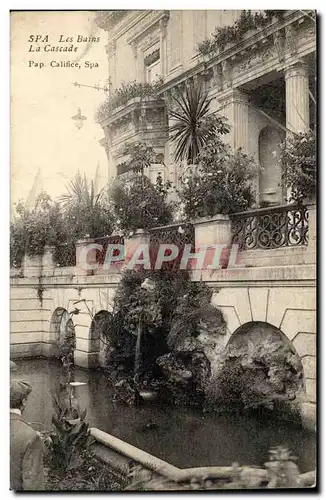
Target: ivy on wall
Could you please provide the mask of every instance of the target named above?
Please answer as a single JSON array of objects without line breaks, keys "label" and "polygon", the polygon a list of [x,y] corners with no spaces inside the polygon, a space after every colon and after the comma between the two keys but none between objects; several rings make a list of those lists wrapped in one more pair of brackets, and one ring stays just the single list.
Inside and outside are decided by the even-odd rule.
[{"label": "ivy on wall", "polygon": [[249,30],[262,28],[271,23],[274,18],[281,19],[286,11],[284,10],[266,10],[259,13],[252,14],[250,10],[242,10],[240,17],[232,26],[216,27],[211,37],[200,42],[197,47],[199,53],[203,56],[208,56],[212,57],[219,51],[223,51],[224,47],[229,44],[241,41],[243,37]]}]

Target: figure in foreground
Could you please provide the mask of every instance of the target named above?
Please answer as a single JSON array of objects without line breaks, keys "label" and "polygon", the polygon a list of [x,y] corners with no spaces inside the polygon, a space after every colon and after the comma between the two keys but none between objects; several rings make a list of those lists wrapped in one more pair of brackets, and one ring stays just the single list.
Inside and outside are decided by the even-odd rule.
[{"label": "figure in foreground", "polygon": [[10,388],[10,489],[17,491],[31,491],[44,490],[43,450],[41,440],[38,434],[23,418],[22,414],[26,404],[28,396],[32,389],[29,383],[21,380],[12,380]]}]

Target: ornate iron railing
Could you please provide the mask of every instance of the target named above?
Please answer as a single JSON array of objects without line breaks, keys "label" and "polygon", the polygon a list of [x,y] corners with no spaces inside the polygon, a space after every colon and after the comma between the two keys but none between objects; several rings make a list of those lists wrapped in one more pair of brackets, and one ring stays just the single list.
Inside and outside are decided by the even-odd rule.
[{"label": "ornate iron railing", "polygon": [[193,252],[195,248],[195,227],[191,224],[184,223],[180,224],[175,224],[153,228],[149,230],[150,236],[150,254],[152,267],[154,267],[160,243],[161,244],[169,244],[178,246],[179,252],[175,260],[169,262],[165,262],[162,264],[162,268],[167,269],[178,269],[182,257],[185,244],[190,244]]},{"label": "ornate iron railing", "polygon": [[284,247],[292,247],[306,245],[308,244],[308,208],[302,205],[292,205],[287,205],[260,209],[234,214],[231,216],[232,240],[232,244],[238,244],[240,250],[269,249]]}]

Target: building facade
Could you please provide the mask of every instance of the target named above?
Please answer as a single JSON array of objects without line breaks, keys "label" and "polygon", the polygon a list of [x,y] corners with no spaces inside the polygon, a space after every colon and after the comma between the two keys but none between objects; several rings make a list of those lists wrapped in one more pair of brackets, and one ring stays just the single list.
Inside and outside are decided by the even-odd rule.
[{"label": "building facade", "polygon": [[[282,185],[278,156],[279,146],[288,131],[303,132],[314,126],[315,109],[316,43],[316,27],[314,19],[309,11],[277,11],[268,18],[268,22],[243,31],[235,40],[222,46],[213,55],[198,51],[198,44],[210,38],[210,34],[217,28],[232,29],[244,11],[236,10],[195,11],[179,10],[165,11],[154,10],[150,11],[101,11],[97,17],[98,26],[107,32],[107,51],[111,97],[130,81],[143,85],[157,83],[156,96],[133,97],[125,104],[103,113],[100,120],[105,136],[102,142],[107,151],[110,175],[120,175],[125,172],[125,159],[122,154],[121,146],[126,142],[142,140],[151,144],[157,154],[157,163],[152,165],[150,177],[154,179],[158,172],[177,185],[180,166],[175,165],[173,158],[173,145],[169,139],[169,119],[167,110],[172,104],[171,97],[192,83],[203,86],[211,99],[211,111],[226,117],[232,128],[226,139],[234,149],[241,147],[250,155],[255,157],[263,168],[257,180],[257,200],[261,206],[277,205],[285,201],[286,193]],[[250,16],[263,15],[269,11],[251,11]]]}]

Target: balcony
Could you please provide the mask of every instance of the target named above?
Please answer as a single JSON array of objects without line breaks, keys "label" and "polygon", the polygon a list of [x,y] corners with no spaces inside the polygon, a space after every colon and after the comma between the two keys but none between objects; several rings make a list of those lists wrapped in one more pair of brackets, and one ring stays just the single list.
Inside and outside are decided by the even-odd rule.
[{"label": "balcony", "polygon": [[102,119],[100,122],[105,134],[105,141],[116,166],[118,171],[118,175],[126,172],[125,159],[122,150],[126,143],[130,143],[143,141],[152,145],[159,158],[164,157],[164,150],[166,142],[168,139],[168,126],[166,110],[166,106],[164,100],[153,96],[146,96],[144,97],[135,97],[131,99],[126,103],[112,110],[108,110],[106,115],[102,114]]}]

